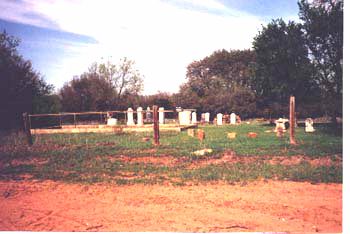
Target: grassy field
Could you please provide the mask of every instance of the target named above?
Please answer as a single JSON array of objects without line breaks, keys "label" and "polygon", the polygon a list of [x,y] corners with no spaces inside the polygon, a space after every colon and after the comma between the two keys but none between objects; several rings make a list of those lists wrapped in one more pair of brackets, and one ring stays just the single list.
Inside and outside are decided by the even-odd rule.
[{"label": "grassy field", "polygon": [[[28,147],[25,143],[23,135],[19,133],[3,134],[0,147],[0,179],[48,179],[84,183],[106,182],[120,184],[147,183],[168,183],[179,185],[190,183],[203,183],[221,181],[229,183],[243,183],[248,180],[269,179],[320,182],[331,182],[342,183],[342,139],[341,130],[325,125],[316,126],[316,132],[306,134],[303,127],[297,128],[296,132],[297,146],[290,146],[287,132],[283,138],[277,138],[273,132],[266,132],[274,128],[261,122],[253,122],[249,124],[216,126],[199,126],[205,131],[206,137],[202,143],[196,138],[188,136],[187,132],[175,133],[169,132],[165,133],[161,132],[160,147],[155,147],[152,143],[152,133],[114,134],[66,134],[38,135],[34,137],[34,146]],[[203,156],[196,156],[192,152],[209,147],[213,152]],[[234,139],[226,138],[228,132],[236,132],[238,136]],[[247,137],[247,132],[257,132],[258,138]],[[151,141],[142,141],[146,137],[150,137]],[[289,163],[282,163],[289,159],[294,159]]]}]

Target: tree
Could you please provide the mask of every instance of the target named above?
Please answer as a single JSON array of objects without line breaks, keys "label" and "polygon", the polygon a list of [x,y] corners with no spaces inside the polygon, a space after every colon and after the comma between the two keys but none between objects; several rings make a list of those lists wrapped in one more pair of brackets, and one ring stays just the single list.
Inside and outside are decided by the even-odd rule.
[{"label": "tree", "polygon": [[[233,50],[231,51],[221,50],[215,52],[212,54],[199,61],[195,61],[188,65],[187,70],[187,82],[180,87],[180,93],[175,95],[176,105],[181,105],[182,107],[195,108],[199,111],[208,111],[214,114],[219,112],[224,113],[237,112],[238,108],[236,99],[241,90],[249,91],[253,98],[255,96],[251,89],[252,84],[251,82],[254,70],[253,69],[255,61],[255,53],[250,50]],[[256,102],[252,99],[247,99],[247,102]],[[252,103],[245,103],[248,107]]]},{"label": "tree", "polygon": [[332,116],[334,121],[336,116],[342,113],[342,106],[343,84],[342,78],[343,74],[343,0],[320,0],[311,2],[302,0],[298,3],[299,7],[299,15],[301,20],[303,20],[303,28],[305,32],[306,44],[310,52],[309,56],[315,69],[314,78],[321,89],[322,93],[323,102],[327,104],[327,108]]},{"label": "tree", "polygon": [[63,108],[66,111],[77,111],[100,110],[123,109],[127,108],[131,100],[135,101],[143,88],[143,80],[139,72],[134,67],[134,62],[124,57],[119,65],[113,64],[109,61],[105,63],[94,63],[89,67],[87,72],[78,77],[73,78],[73,80],[66,84],[64,86],[60,91]]},{"label": "tree", "polygon": [[[281,19],[277,19],[268,24],[254,39],[253,46],[256,53],[256,63],[254,81],[254,89],[258,97],[260,109],[275,107],[275,111],[282,108],[276,108],[276,104],[281,106],[287,106],[290,95],[294,95],[300,101],[304,101],[310,96],[310,92],[314,90],[314,84],[311,78],[311,70],[306,43],[303,36],[302,25],[292,22],[286,23]],[[284,113],[275,113],[279,115]]]},{"label": "tree", "polygon": [[95,74],[90,72],[87,72],[78,77],[73,78],[70,82],[65,84],[59,91],[63,111],[71,112],[86,111],[109,110],[113,106],[115,99],[115,91],[105,79],[101,78]]},{"label": "tree", "polygon": [[33,112],[34,114],[45,113],[58,113],[60,112],[62,108],[60,99],[59,95],[55,94],[50,94],[35,98],[34,97],[33,104]]},{"label": "tree", "polygon": [[35,98],[37,100],[46,95],[50,94],[53,89],[53,86],[47,84],[41,75],[34,70],[30,61],[25,59],[18,53],[17,48],[20,42],[19,39],[9,35],[5,31],[0,34],[0,107],[1,115],[0,128],[5,128],[18,127],[22,125],[22,113],[27,112],[31,113],[33,110]]},{"label": "tree", "polygon": [[109,60],[105,63],[98,64],[96,63],[91,66],[89,71],[98,74],[98,76],[106,80],[116,91],[116,100],[118,104],[121,100],[124,95],[138,95],[143,89],[143,79],[139,72],[135,67],[135,62],[124,57],[118,65],[112,64]]}]

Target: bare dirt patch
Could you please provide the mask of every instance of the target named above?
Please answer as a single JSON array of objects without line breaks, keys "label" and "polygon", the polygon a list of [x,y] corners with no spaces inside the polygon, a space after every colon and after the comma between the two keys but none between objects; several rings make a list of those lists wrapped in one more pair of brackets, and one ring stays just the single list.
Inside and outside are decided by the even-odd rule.
[{"label": "bare dirt patch", "polygon": [[237,163],[252,163],[259,162],[268,163],[274,165],[278,164],[285,165],[296,165],[305,162],[309,163],[313,166],[328,166],[335,165],[337,166],[342,165],[342,156],[329,156],[315,157],[311,158],[306,156],[301,155],[293,156],[268,156],[270,155],[262,156],[237,156],[233,151],[229,151],[218,157],[208,158],[210,157],[200,160],[194,161],[188,168],[196,168],[201,167],[212,164]]},{"label": "bare dirt patch", "polygon": [[[170,156],[140,156],[136,157],[126,156],[118,156],[119,160],[132,163],[139,163],[152,164],[164,166],[175,166],[179,160],[178,158]],[[114,160],[110,157],[109,159],[110,159]]]},{"label": "bare dirt patch", "polygon": [[143,232],[147,231],[178,232],[225,232],[258,231],[322,232],[342,232],[342,184],[316,184],[291,182],[263,181],[251,182],[243,186],[239,185],[215,184],[176,187],[163,185],[135,185],[121,186],[102,184],[89,185],[67,184],[49,181],[30,181],[10,182],[0,181],[0,230],[17,231],[114,231]]}]

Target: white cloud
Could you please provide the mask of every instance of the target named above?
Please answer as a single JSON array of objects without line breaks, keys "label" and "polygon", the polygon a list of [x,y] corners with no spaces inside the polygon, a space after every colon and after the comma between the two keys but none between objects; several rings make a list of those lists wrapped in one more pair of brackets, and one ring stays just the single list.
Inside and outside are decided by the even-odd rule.
[{"label": "white cloud", "polygon": [[[136,65],[145,78],[145,94],[153,93],[159,90],[174,92],[178,90],[179,85],[185,81],[186,67],[190,62],[200,59],[219,49],[239,49],[250,48],[252,40],[263,22],[257,17],[231,9],[214,0],[184,0],[195,8],[183,8],[176,2],[171,4],[158,0],[139,1],[133,0],[125,1],[103,0],[98,1],[92,0],[24,0],[25,10],[8,13],[0,13],[0,17],[44,27],[50,27],[48,23],[41,18],[34,22],[29,20],[25,13],[39,14],[55,23],[60,30],[86,35],[96,39],[99,44],[77,47],[75,55],[69,58],[62,58],[60,79],[64,73],[69,80],[74,74],[79,74],[84,71],[90,63],[102,57],[112,56],[115,62],[125,56],[136,61]],[[15,3],[4,1],[8,8],[13,10],[18,8]],[[195,7],[198,7],[216,11],[215,15],[209,11],[196,11]]]}]

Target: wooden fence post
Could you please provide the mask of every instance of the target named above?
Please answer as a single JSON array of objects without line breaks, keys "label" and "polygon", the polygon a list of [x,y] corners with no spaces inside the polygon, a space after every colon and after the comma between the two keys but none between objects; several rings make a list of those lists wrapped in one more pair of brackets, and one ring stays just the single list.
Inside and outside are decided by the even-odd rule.
[{"label": "wooden fence post", "polygon": [[154,105],[153,108],[153,121],[154,137],[154,145],[158,146],[159,144],[159,137],[160,139],[159,133],[159,129],[158,112],[158,106]]},{"label": "wooden fence post", "polygon": [[295,134],[295,98],[294,96],[290,96],[290,117],[289,121],[290,125],[290,144],[292,145],[296,145]]},{"label": "wooden fence post", "polygon": [[33,144],[30,128],[29,122],[28,113],[23,113],[23,114],[24,130],[26,135],[28,144],[31,146],[33,145]]}]

